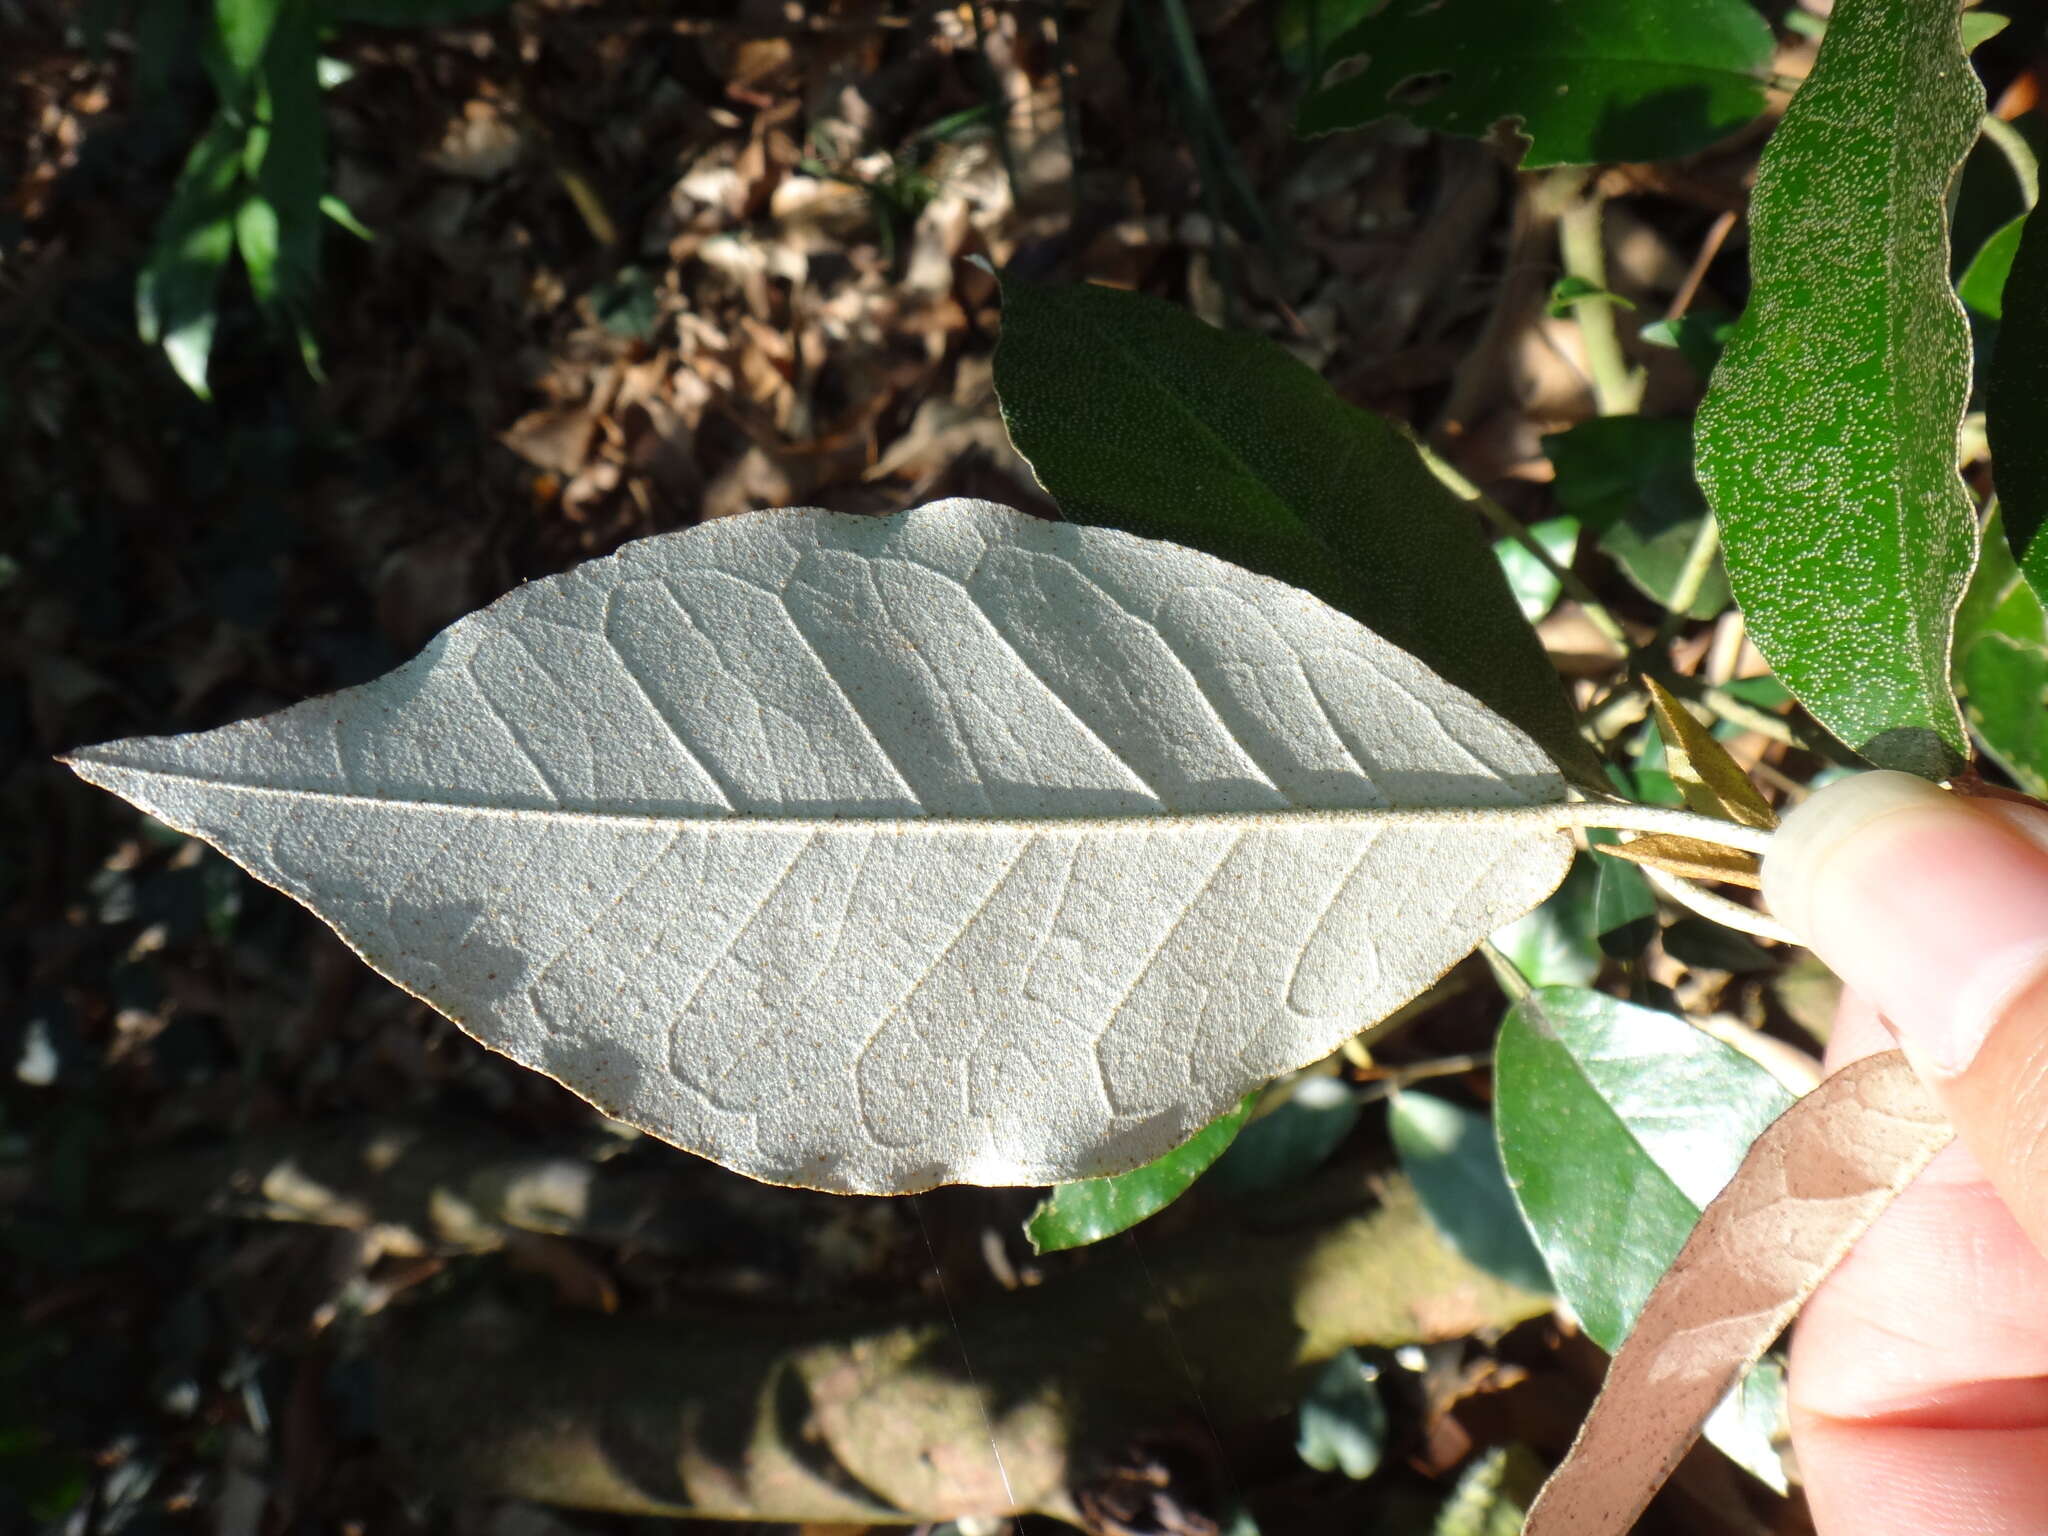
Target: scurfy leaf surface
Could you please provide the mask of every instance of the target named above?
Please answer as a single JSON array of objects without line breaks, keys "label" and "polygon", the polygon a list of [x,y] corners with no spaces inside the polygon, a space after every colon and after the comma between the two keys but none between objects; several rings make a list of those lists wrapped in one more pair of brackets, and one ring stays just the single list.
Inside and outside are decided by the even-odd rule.
[{"label": "scurfy leaf surface", "polygon": [[843,1191],[902,1192],[945,1182],[1050,1183],[1120,1172],[1166,1152],[1272,1075],[1312,1062],[1422,989],[1491,931],[1543,899],[1565,873],[1572,847],[1549,820],[1565,785],[1536,744],[1413,659],[1308,595],[1184,549],[956,500],[885,520],[812,512],[752,514],[653,539],[511,594],[439,635],[417,659],[369,685],[205,734],[113,742],[70,759],[78,773],[206,841],[325,917],[370,964],[515,1060],[557,1078],[614,1116],[759,1178]]},{"label": "scurfy leaf surface", "polygon": [[1612,1364],[1605,1385],[1569,1454],[1532,1506],[1524,1536],[1617,1536],[1628,1531],[1729,1389],[1782,1332],[1802,1305],[1889,1203],[1954,1136],[1950,1125],[1898,1051],[1856,1061],[1796,1103],[1759,1138],[1734,1179],[1708,1208]]},{"label": "scurfy leaf surface", "polygon": [[1970,379],[1970,334],[1950,280],[1945,193],[1977,134],[1985,96],[1960,47],[1956,8],[1923,0],[1840,0],[1811,73],[1766,147],[1751,208],[1753,293],[1698,416],[1698,475],[1721,526],[1728,574],[1753,638],[1776,675],[1827,728],[1875,764],[1943,779],[1968,757],[1967,735],[1949,681],[1952,620],[1974,559],[1975,515],[1957,469],[1957,436]]}]

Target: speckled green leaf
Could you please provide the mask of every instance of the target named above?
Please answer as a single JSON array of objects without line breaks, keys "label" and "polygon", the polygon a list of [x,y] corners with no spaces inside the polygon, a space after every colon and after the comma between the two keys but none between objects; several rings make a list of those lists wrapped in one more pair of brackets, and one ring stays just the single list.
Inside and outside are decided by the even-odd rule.
[{"label": "speckled green leaf", "polygon": [[1976,137],[1984,93],[1962,52],[1955,7],[1940,0],[1840,0],[1813,69],[1766,148],[1751,209],[1753,293],[1698,416],[1698,475],[1722,526],[1727,569],[1751,635],[1781,681],[1835,734],[1878,765],[1944,778],[1967,756],[1967,736],[1949,681],[1952,619],[1973,562],[1975,518],[1957,470],[1956,440],[1970,377],[1970,334],[1951,284],[1944,198],[1954,173]]},{"label": "speckled green leaf", "polygon": [[1340,61],[1301,105],[1296,130],[1306,136],[1355,127],[1395,114],[1440,131],[1482,138],[1501,120],[1513,120],[1531,142],[1524,164],[1531,167],[1658,159],[1700,150],[1753,118],[1763,108],[1763,79],[1773,50],[1770,29],[1746,0],[1573,0],[1570,4],[1502,3],[1498,0],[1439,0],[1389,5],[1336,40],[1323,54],[1324,61]]},{"label": "speckled green leaf", "polygon": [[1150,1163],[1123,1174],[1058,1185],[1025,1222],[1025,1235],[1038,1253],[1081,1247],[1129,1229],[1178,1199],[1237,1138],[1259,1096],[1253,1094],[1185,1142]]},{"label": "speckled green leaf", "polygon": [[1521,727],[1570,772],[1597,783],[1598,769],[1555,673],[1517,603],[1472,510],[1434,476],[1396,425],[1342,401],[1320,377],[1272,340],[1210,327],[1181,308],[1142,295],[1089,285],[1044,285],[1005,279],[1003,336],[994,361],[996,387],[1010,437],[1068,518],[1190,546],[1307,590],[1368,626]]},{"label": "speckled green leaf", "polygon": [[2018,565],[2035,592],[2048,597],[2048,199],[2026,217],[2020,243],[2004,286],[2002,321],[1988,384],[1987,427],[2008,542]]},{"label": "speckled green leaf", "polygon": [[[1558,1290],[1579,1316],[1587,1335],[1609,1352],[1617,1348],[1707,1204],[1733,1176],[1751,1142],[1793,1101],[1787,1090],[1751,1059],[1676,1017],[1584,989],[1541,988],[1516,1004],[1503,1023],[1496,1053],[1496,1126],[1508,1179]],[[1762,1477],[1774,1476],[1769,1454],[1759,1454],[1754,1413],[1725,1403],[1708,1429],[1709,1438]]]}]

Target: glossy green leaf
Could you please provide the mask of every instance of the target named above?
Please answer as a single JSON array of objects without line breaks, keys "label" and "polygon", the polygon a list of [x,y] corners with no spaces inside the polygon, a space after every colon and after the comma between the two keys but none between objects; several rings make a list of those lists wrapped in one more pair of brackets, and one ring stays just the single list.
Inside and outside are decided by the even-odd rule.
[{"label": "glossy green leaf", "polygon": [[1751,209],[1753,293],[1698,416],[1698,474],[1721,524],[1728,570],[1752,637],[1778,676],[1825,727],[1878,765],[1946,778],[1967,756],[1967,736],[1949,681],[1952,620],[1974,557],[1975,518],[1957,469],[1956,441],[1970,378],[1970,334],[1950,281],[1944,195],[1977,135],[1984,91],[1962,54],[1955,9],[1923,0],[1840,0],[1811,72],[1766,148]]},{"label": "glossy green leaf", "polygon": [[1512,120],[1531,143],[1524,164],[1532,167],[1657,159],[1699,151],[1752,119],[1764,106],[1764,79],[1773,50],[1770,29],[1747,0],[1576,0],[1569,5],[1500,4],[1493,0],[1441,0],[1434,4],[1391,4],[1341,37],[1322,56],[1337,63],[1303,102],[1295,126],[1304,136],[1352,128],[1395,114],[1434,130],[1485,138],[1503,120]]},{"label": "glossy green leaf", "polygon": [[2048,649],[1992,633],[1979,639],[1963,657],[1960,678],[1969,720],[1986,751],[2027,793],[2048,798]]},{"label": "glossy green leaf", "polygon": [[[1496,1055],[1496,1124],[1509,1181],[1559,1291],[1578,1315],[1589,1337],[1609,1351],[1616,1349],[1708,1202],[1732,1177],[1752,1141],[1791,1103],[1791,1094],[1758,1064],[1677,1017],[1583,990],[1551,987],[1519,1001],[1503,1023]],[[1736,1450],[1747,1442],[1730,1431]]]},{"label": "glossy green leaf", "polygon": [[1044,1253],[1083,1246],[1127,1230],[1178,1199],[1238,1137],[1257,1099],[1256,1093],[1185,1142],[1150,1163],[1127,1173],[1059,1185],[1035,1209],[1023,1228],[1036,1253]]},{"label": "glossy green leaf", "polygon": [[1706,1204],[1732,1176],[1752,1140],[1792,1101],[1789,1092],[1758,1064],[1677,1017],[1581,989],[1546,987],[1517,1003],[1503,1024],[1496,1060],[1497,1124],[1508,1178],[1560,1292],[1577,1311],[1589,1335],[1605,1348],[1615,1348]]},{"label": "glossy green leaf", "polygon": [[1987,425],[2007,539],[2016,562],[2035,592],[2048,597],[2048,199],[2025,218],[2022,236],[2004,289],[2002,323],[1987,390]]},{"label": "glossy green leaf", "polygon": [[1292,1186],[1321,1165],[1352,1130],[1361,1114],[1357,1100],[1347,1085],[1332,1077],[1309,1077],[1296,1082],[1285,1101],[1247,1124],[1209,1173],[1210,1187],[1225,1194],[1244,1195]]},{"label": "glossy green leaf", "polygon": [[2003,294],[2019,245],[2025,220],[2016,218],[1998,229],[1983,245],[1972,259],[1957,284],[1958,295],[1971,311],[1989,320],[2001,320],[2003,312]]},{"label": "glossy green leaf", "polygon": [[1388,1417],[1377,1387],[1378,1368],[1360,1357],[1354,1349],[1344,1348],[1323,1367],[1299,1407],[1297,1450],[1303,1461],[1317,1470],[1341,1473],[1356,1480],[1370,1476],[1381,1463],[1388,1433]]},{"label": "glossy green leaf", "polygon": [[240,204],[242,129],[225,114],[216,117],[189,154],[153,236],[152,249],[136,284],[138,333],[144,342],[161,346],[179,377],[200,397],[208,397],[207,370],[216,323],[219,286],[235,242],[235,223]]},{"label": "glossy green leaf", "polygon": [[[1495,541],[1494,551],[1522,614],[1533,623],[1541,620],[1554,606],[1561,592],[1561,581],[1521,543],[1511,537]],[[1568,568],[1575,554],[1579,531],[1576,520],[1559,517],[1530,525],[1527,531],[1559,566]]]},{"label": "glossy green leaf", "polygon": [[[1640,591],[1667,605],[1709,509],[1693,473],[1693,441],[1690,423],[1680,419],[1612,415],[1592,420],[1541,440],[1556,472],[1554,491],[1559,507],[1577,517]],[[1710,618],[1728,606],[1729,590],[1724,572],[1716,563],[1688,611],[1693,617]]]},{"label": "glossy green leaf", "polygon": [[1658,932],[1658,906],[1655,894],[1639,867],[1608,857],[1598,862],[1595,892],[1595,918],[1596,940],[1602,952],[1617,960],[1631,960],[1641,955]]},{"label": "glossy green leaf", "polygon": [[1397,1154],[1432,1222],[1460,1255],[1479,1268],[1532,1292],[1550,1291],[1549,1273],[1531,1238],[1506,1179],[1489,1117],[1427,1093],[1408,1091],[1397,1094],[1390,1103],[1389,1128]]},{"label": "glossy green leaf", "polygon": [[1003,334],[994,362],[996,386],[1010,437],[1069,519],[1175,541],[1305,589],[1361,621],[1521,727],[1568,769],[1589,778],[1599,773],[1556,675],[1520,611],[1471,509],[1429,472],[1408,436],[1387,420],[1344,403],[1320,377],[1272,340],[1212,328],[1180,308],[1137,294],[1088,285],[1043,285],[1007,278]]},{"label": "glossy green leaf", "polygon": [[1492,949],[1513,966],[1527,986],[1588,985],[1598,976],[1601,955],[1595,944],[1594,894],[1599,866],[1580,856],[1556,891],[1540,906],[1490,935]]}]

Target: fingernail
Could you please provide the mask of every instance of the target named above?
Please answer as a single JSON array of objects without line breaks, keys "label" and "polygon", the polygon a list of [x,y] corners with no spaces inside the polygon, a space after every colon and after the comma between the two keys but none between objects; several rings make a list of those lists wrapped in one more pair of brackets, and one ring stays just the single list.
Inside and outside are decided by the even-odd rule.
[{"label": "fingernail", "polygon": [[1773,914],[1802,937],[1847,984],[1875,1001],[1921,1069],[1946,1077],[1965,1068],[2015,994],[2048,970],[2048,846],[2015,819],[1991,813],[1909,774],[1873,771],[1820,789],[1786,818],[1763,864],[1763,889]]}]

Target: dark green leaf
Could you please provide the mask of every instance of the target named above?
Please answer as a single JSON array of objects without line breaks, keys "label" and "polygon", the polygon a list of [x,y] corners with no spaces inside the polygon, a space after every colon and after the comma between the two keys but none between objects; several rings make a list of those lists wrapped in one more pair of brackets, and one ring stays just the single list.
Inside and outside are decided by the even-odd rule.
[{"label": "dark green leaf", "polygon": [[2004,288],[2002,323],[1988,383],[1987,426],[2008,542],[2017,564],[2035,593],[2048,595],[2048,483],[2048,199],[2025,218],[2021,240]]},{"label": "dark green leaf", "polygon": [[1598,862],[1595,895],[1596,940],[1602,952],[1617,960],[1630,960],[1640,956],[1658,932],[1658,904],[1653,890],[1638,866],[1605,857]]},{"label": "dark green leaf", "polygon": [[326,130],[317,71],[317,26],[309,0],[286,0],[263,59],[257,111],[266,130],[259,162],[250,170],[259,196],[270,210],[274,231],[274,273],[266,283],[256,286],[254,265],[250,270],[257,297],[276,322],[294,332],[314,365],[309,320],[319,283],[320,248],[326,225],[321,205],[326,188]]},{"label": "dark green leaf", "polygon": [[225,114],[217,116],[191,150],[173,190],[171,202],[155,228],[151,252],[137,282],[138,333],[144,342],[161,346],[180,378],[200,397],[208,397],[207,368],[216,323],[219,285],[235,242],[235,222],[240,204],[242,129]]},{"label": "dark green leaf", "polygon": [[1257,1099],[1251,1094],[1234,1110],[1211,1123],[1186,1142],[1147,1165],[1124,1174],[1058,1185],[1036,1208],[1025,1224],[1025,1235],[1039,1254],[1079,1247],[1125,1231],[1178,1199],[1239,1135]]},{"label": "dark green leaf", "polygon": [[247,81],[262,58],[284,0],[213,0],[214,16],[221,52],[228,66],[238,80]]},{"label": "dark green leaf", "polygon": [[1962,657],[1960,679],[1969,721],[1988,754],[2006,770],[2023,790],[2038,797],[2048,797],[2048,647],[2027,643],[1999,634],[1987,634],[1978,639]]},{"label": "dark green leaf", "polygon": [[1489,1117],[1431,1095],[1410,1091],[1397,1094],[1390,1105],[1389,1126],[1396,1151],[1428,1215],[1453,1248],[1475,1266],[1532,1292],[1543,1293],[1551,1289],[1548,1273],[1507,1184]]},{"label": "dark green leaf", "polygon": [[[1496,1124],[1508,1178],[1559,1292],[1578,1314],[1588,1336],[1610,1352],[1617,1348],[1707,1204],[1732,1177],[1751,1143],[1792,1101],[1790,1093],[1757,1063],[1677,1017],[1579,989],[1553,988],[1535,992],[1515,1005],[1503,1024],[1496,1055]],[[1783,1484],[1772,1453],[1757,1450],[1756,1408],[1731,1396],[1709,1424],[1708,1438],[1761,1477]]]},{"label": "dark green leaf", "polygon": [[1210,1171],[1208,1187],[1225,1194],[1244,1195],[1291,1186],[1321,1165],[1352,1130],[1360,1113],[1355,1096],[1345,1084],[1330,1077],[1309,1077],[1295,1084],[1289,1097],[1277,1107],[1249,1122]]},{"label": "dark green leaf", "polygon": [[1664,950],[1673,959],[1692,968],[1724,971],[1741,974],[1767,972],[1776,969],[1777,958],[1745,935],[1703,918],[1685,917],[1677,920],[1663,933]]},{"label": "dark green leaf", "polygon": [[1876,764],[1944,779],[1967,755],[1967,736],[1948,680],[1952,621],[1974,557],[1974,516],[1957,468],[1956,442],[1970,377],[1970,335],[1950,281],[1944,194],[1977,134],[1984,92],[1962,54],[1955,8],[1922,0],[1839,0],[1811,73],[1766,148],[1751,209],[1753,293],[1698,416],[1699,475],[1721,524],[1729,574],[1751,635],[1777,675],[1821,723]]},{"label": "dark green leaf", "polygon": [[[1667,605],[1708,511],[1692,469],[1693,445],[1691,427],[1685,420],[1613,415],[1592,420],[1541,440],[1556,472],[1554,490],[1559,506],[1579,520],[1644,595]],[[1689,611],[1696,618],[1712,617],[1726,607],[1730,595],[1725,575],[1718,564],[1709,573]]]},{"label": "dark green leaf", "polygon": [[1491,946],[1514,967],[1523,982],[1530,986],[1590,984],[1598,974],[1601,959],[1594,942],[1594,894],[1598,868],[1580,856],[1556,891],[1538,907],[1490,936]]},{"label": "dark green leaf", "polygon": [[1354,1480],[1369,1477],[1380,1464],[1388,1431],[1387,1413],[1377,1388],[1378,1369],[1361,1358],[1353,1349],[1345,1348],[1325,1365],[1299,1407],[1297,1449],[1303,1461],[1319,1471],[1340,1472]]},{"label": "dark green leaf", "polygon": [[2003,294],[2018,248],[2024,224],[2024,219],[2014,219],[1996,231],[1973,257],[1957,285],[1958,295],[1969,309],[1988,320],[2002,319]]},{"label": "dark green leaf", "polygon": [[1791,1095],[1763,1067],[1679,1018],[1582,989],[1547,987],[1516,1003],[1503,1024],[1496,1057],[1496,1120],[1508,1178],[1555,1282],[1597,1344],[1615,1348],[1708,1202],[1731,1177],[1752,1140],[1791,1102]]},{"label": "dark green leaf", "polygon": [[1332,44],[1383,4],[1385,0],[1281,0],[1275,11],[1275,40],[1286,68],[1297,74],[1319,72],[1321,61],[1327,58]]},{"label": "dark green leaf", "polygon": [[1184,311],[1149,297],[1095,286],[1046,286],[1008,278],[995,381],[1010,436],[1067,517],[1188,545],[1306,589],[1363,622],[1526,730],[1568,770],[1592,779],[1599,772],[1556,676],[1482,537],[1475,513],[1428,470],[1409,438],[1385,419],[1343,403],[1322,379],[1273,341],[1211,328]]},{"label": "dark green leaf", "polygon": [[1724,311],[1703,310],[1688,313],[1675,319],[1657,320],[1643,325],[1638,332],[1639,339],[1649,344],[1677,349],[1702,379],[1709,376],[1735,327],[1737,317]]},{"label": "dark green leaf", "polygon": [[1396,114],[1435,130],[1485,138],[1502,119],[1514,120],[1530,141],[1528,167],[1660,159],[1702,149],[1752,119],[1763,107],[1763,80],[1773,51],[1770,29],[1746,0],[1575,0],[1570,4],[1501,4],[1494,0],[1441,0],[1435,4],[1392,4],[1350,30],[1325,52],[1324,59],[1341,61],[1301,105],[1296,131],[1309,135],[1356,127]]}]

